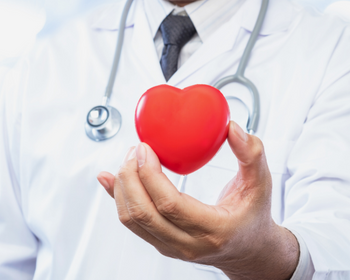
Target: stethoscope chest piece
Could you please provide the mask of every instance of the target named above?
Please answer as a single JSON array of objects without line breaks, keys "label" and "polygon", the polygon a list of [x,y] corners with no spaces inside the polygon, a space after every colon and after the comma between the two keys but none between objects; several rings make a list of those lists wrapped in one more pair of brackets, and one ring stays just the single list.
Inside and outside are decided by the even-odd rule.
[{"label": "stethoscope chest piece", "polygon": [[87,116],[85,127],[86,135],[92,140],[98,142],[106,140],[111,138],[116,135],[119,131],[121,127],[122,121],[122,117],[119,111],[113,107],[109,106],[96,106],[90,110]]}]

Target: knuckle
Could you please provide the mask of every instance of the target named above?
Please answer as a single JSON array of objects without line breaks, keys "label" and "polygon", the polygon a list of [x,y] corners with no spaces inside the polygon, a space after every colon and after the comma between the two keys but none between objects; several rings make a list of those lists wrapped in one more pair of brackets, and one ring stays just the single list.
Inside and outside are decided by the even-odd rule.
[{"label": "knuckle", "polygon": [[223,232],[218,232],[219,229],[217,227],[216,231],[218,231],[214,234],[215,233],[210,233],[202,234],[195,236],[196,239],[201,241],[202,244],[205,244],[205,247],[212,252],[219,252],[226,246],[228,238],[226,238],[226,234]]},{"label": "knuckle", "polygon": [[178,206],[176,202],[168,198],[163,198],[159,203],[157,206],[157,209],[159,213],[166,216],[170,216],[176,218],[178,214]]},{"label": "knuckle", "polygon": [[143,170],[138,173],[140,174],[138,174],[141,181],[145,184],[146,184],[150,183],[152,176],[149,174],[153,174],[151,172],[147,172],[147,171],[143,169]]},{"label": "knuckle", "polygon": [[119,213],[119,219],[122,224],[128,228],[130,228],[133,224],[134,223],[130,216],[128,215],[130,214],[124,213]]},{"label": "knuckle", "polygon": [[220,254],[224,251],[227,244],[227,242],[223,242],[223,241],[217,238],[213,237],[209,238],[204,239],[200,243],[195,246],[188,246],[182,249],[178,254],[182,260],[190,262],[197,262],[205,260],[206,258],[211,256]]},{"label": "knuckle", "polygon": [[206,237],[206,239],[207,243],[211,249],[211,251],[216,252],[221,251],[225,246],[225,242],[220,238],[215,237],[217,236],[212,236],[210,235]]},{"label": "knuckle", "polygon": [[153,220],[152,216],[149,211],[145,211],[142,207],[136,206],[134,207],[129,208],[129,213],[132,221],[136,222],[136,223],[148,226],[152,224]]},{"label": "knuckle", "polygon": [[253,139],[254,143],[252,151],[253,155],[254,158],[257,159],[262,158],[264,155],[264,147],[262,142],[258,137],[254,137]]},{"label": "knuckle", "polygon": [[177,258],[177,256],[170,252],[170,251],[162,249],[156,248],[158,252],[164,256],[171,258]]},{"label": "knuckle", "polygon": [[118,170],[117,176],[119,180],[123,181],[127,179],[129,175],[130,172],[129,171],[127,167],[123,166]]},{"label": "knuckle", "polygon": [[199,258],[199,256],[197,252],[193,250],[187,249],[186,249],[182,251],[181,254],[182,255],[181,259],[188,262],[194,262],[198,260]]}]

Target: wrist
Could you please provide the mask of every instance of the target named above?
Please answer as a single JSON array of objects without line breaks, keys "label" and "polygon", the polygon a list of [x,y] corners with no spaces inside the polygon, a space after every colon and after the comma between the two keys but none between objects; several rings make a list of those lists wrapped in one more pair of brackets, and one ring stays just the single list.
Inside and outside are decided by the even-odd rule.
[{"label": "wrist", "polygon": [[268,276],[266,279],[291,279],[297,267],[299,259],[300,254],[300,250],[298,241],[294,234],[287,229],[283,227],[276,225],[276,233],[275,240],[271,240],[271,247],[268,253],[270,255],[269,262],[266,262],[266,266],[270,268],[266,272]]},{"label": "wrist", "polygon": [[270,230],[266,230],[264,235],[255,240],[259,242],[253,242],[254,246],[250,249],[248,249],[249,253],[240,260],[236,260],[230,264],[226,263],[225,267],[220,268],[231,280],[238,279],[270,279],[283,280],[291,278],[298,264],[299,256],[299,244],[295,236],[290,231],[283,227],[273,224]]}]

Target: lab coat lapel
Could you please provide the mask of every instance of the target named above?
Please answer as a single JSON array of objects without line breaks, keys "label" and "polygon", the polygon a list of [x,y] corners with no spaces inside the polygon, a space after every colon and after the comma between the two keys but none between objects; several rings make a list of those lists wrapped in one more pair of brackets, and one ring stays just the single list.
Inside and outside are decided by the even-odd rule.
[{"label": "lab coat lapel", "polygon": [[[262,0],[246,0],[242,6],[232,19],[228,23],[223,26],[210,38],[201,47],[174,75],[168,82],[170,85],[177,86],[188,77],[219,56],[233,49],[241,29],[251,32],[254,27],[260,8]],[[132,42],[132,48],[135,54],[136,64],[144,74],[150,82],[150,86],[166,83],[160,66],[153,39],[145,13],[142,1],[135,1],[127,21],[127,27],[134,27],[134,32]],[[260,35],[269,35],[278,32],[282,32],[288,29],[295,18],[296,14],[296,9],[290,1],[286,0],[270,0],[268,11]],[[124,0],[108,9],[94,22],[93,27],[96,29],[102,29],[114,31],[118,29],[120,14],[124,4]],[[239,49],[231,54],[239,61],[243,50]],[[209,81],[200,81],[199,79],[198,83],[206,83]]]},{"label": "lab coat lapel", "polygon": [[151,82],[152,80],[152,85],[165,84],[166,81],[162,72],[155,47],[154,41],[151,33],[148,21],[145,14],[143,10],[143,4],[139,0],[137,7],[135,20],[134,31],[132,42],[132,47],[134,51],[137,60],[138,66],[142,68],[142,72],[146,75]]},{"label": "lab coat lapel", "polygon": [[[302,8],[295,6],[291,1],[287,0],[270,0],[269,3],[267,12],[262,28],[259,33],[262,35],[270,35],[276,33],[285,31],[289,29],[292,23],[296,19],[297,11]],[[260,11],[262,0],[246,0],[246,2],[241,9],[242,15],[240,19],[240,26],[251,33],[254,27]]]},{"label": "lab coat lapel", "polygon": [[[189,59],[174,75],[169,81],[169,84],[176,86],[189,76],[217,57],[231,50],[235,44],[240,27],[236,18],[235,18],[223,26],[204,43],[199,50],[194,53]],[[202,83],[206,81],[199,81],[197,82]]]},{"label": "lab coat lapel", "polygon": [[[242,29],[251,33],[255,25],[260,9],[262,0],[246,0],[246,1],[239,10],[229,22],[223,26],[206,42],[202,46],[174,75],[169,81],[170,85],[177,86],[189,76],[214,59],[223,54],[233,49],[237,41],[238,35]],[[269,6],[265,20],[261,30],[260,34],[265,36],[288,30],[295,18],[296,14],[296,9],[290,1],[286,0],[270,0]],[[240,60],[243,50],[239,49],[232,53],[232,60]],[[198,83],[204,83],[208,81],[198,81]]]}]

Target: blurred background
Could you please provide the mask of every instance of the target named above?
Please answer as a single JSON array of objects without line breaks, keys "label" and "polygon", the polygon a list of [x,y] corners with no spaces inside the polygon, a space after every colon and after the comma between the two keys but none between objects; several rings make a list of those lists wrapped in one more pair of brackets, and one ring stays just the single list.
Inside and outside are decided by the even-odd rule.
[{"label": "blurred background", "polygon": [[[19,58],[27,53],[32,47],[35,41],[45,37],[54,32],[68,19],[84,14],[98,5],[108,3],[125,0],[0,0],[0,85],[3,76],[16,62]],[[343,1],[333,0],[290,0],[300,4],[311,7],[321,12],[338,14],[337,15],[350,22],[350,0]]]}]

